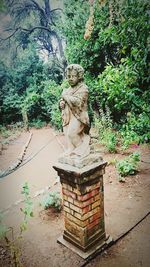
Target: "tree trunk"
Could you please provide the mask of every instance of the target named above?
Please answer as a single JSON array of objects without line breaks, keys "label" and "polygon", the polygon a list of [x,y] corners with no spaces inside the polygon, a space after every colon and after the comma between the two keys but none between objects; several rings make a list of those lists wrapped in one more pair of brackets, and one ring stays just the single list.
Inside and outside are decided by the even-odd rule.
[{"label": "tree trunk", "polygon": [[28,116],[27,111],[22,111],[22,116],[24,125],[25,131],[29,131],[28,118]]}]

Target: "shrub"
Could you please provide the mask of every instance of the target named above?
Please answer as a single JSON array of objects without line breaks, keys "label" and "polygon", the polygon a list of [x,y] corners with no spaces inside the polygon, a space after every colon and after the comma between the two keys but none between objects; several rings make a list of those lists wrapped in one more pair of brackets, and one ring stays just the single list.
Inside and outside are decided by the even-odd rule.
[{"label": "shrub", "polygon": [[54,103],[56,104],[53,104],[51,112],[51,123],[55,128],[59,130],[62,129],[62,123],[61,112],[59,108],[58,103]]},{"label": "shrub", "polygon": [[47,197],[46,195],[46,197],[41,203],[41,205],[45,208],[43,209],[47,209],[51,207],[52,207],[56,209],[56,211],[61,211],[62,207],[62,200],[59,193],[57,192],[51,192],[53,193],[49,193]]},{"label": "shrub", "polygon": [[30,128],[31,127],[36,127],[34,128],[39,129],[46,126],[48,124],[46,122],[39,119],[33,119],[35,120],[31,120],[33,121],[29,123]]},{"label": "shrub", "polygon": [[135,152],[128,157],[123,160],[117,161],[116,163],[116,167],[119,174],[119,180],[122,181],[122,177],[124,177],[130,175],[134,175],[137,171],[138,163],[140,160],[140,154],[137,152]]},{"label": "shrub", "polygon": [[100,143],[104,145],[110,153],[114,153],[116,151],[117,139],[117,135],[113,128],[112,127],[112,120],[110,115],[110,111],[108,107],[106,107],[106,112],[104,112],[101,108],[100,111],[100,118],[95,117],[94,123],[95,127],[97,130],[99,135],[99,139]]}]

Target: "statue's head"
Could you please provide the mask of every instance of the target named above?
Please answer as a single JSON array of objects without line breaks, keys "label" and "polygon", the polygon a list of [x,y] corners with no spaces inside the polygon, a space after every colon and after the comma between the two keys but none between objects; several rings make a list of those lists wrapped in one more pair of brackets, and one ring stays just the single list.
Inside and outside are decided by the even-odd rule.
[{"label": "statue's head", "polygon": [[66,69],[66,74],[68,81],[71,86],[75,86],[79,82],[83,80],[84,70],[85,69],[81,68],[83,67],[77,64],[70,64]]}]

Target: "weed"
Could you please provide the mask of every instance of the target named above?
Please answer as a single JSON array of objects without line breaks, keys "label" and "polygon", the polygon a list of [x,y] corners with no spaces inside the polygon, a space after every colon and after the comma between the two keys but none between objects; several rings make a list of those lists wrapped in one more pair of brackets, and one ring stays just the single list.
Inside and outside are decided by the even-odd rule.
[{"label": "weed", "polygon": [[40,203],[44,208],[44,209],[48,209],[48,208],[52,207],[56,209],[56,211],[61,211],[62,207],[62,200],[59,193],[57,192],[51,192],[53,193],[49,193],[47,197]]},{"label": "weed", "polygon": [[136,144],[134,143],[138,144],[140,140],[138,135],[133,131],[129,129],[128,128],[126,124],[122,129],[122,131],[120,131],[121,148],[122,150],[126,150],[131,144]]},{"label": "weed", "polygon": [[118,141],[117,139],[117,135],[115,131],[113,129],[112,124],[113,126],[112,120],[110,115],[110,111],[108,107],[107,107],[105,113],[101,108],[100,111],[100,118],[95,117],[94,122],[95,127],[99,135],[99,139],[100,143],[104,145],[110,153],[112,153],[116,152],[116,146]]},{"label": "weed", "polygon": [[0,216],[0,238],[5,240],[7,246],[10,252],[11,258],[11,262],[12,266],[19,267],[23,266],[22,265],[20,260],[21,252],[21,251],[17,244],[17,241],[23,237],[23,232],[27,229],[28,219],[31,217],[33,217],[32,204],[33,204],[31,200],[30,195],[28,184],[29,183],[25,183],[23,187],[23,189],[21,193],[23,194],[25,199],[24,202],[25,205],[24,208],[21,208],[21,212],[23,213],[24,217],[22,222],[20,225],[19,233],[17,236],[14,234],[14,230],[13,227],[8,227],[2,222],[3,218],[3,214],[1,211]]},{"label": "weed", "polygon": [[116,167],[119,174],[119,181],[122,181],[122,178],[129,175],[133,175],[138,171],[137,166],[138,168],[138,163],[140,160],[140,154],[137,152],[135,152],[123,160],[117,161],[116,163]]}]

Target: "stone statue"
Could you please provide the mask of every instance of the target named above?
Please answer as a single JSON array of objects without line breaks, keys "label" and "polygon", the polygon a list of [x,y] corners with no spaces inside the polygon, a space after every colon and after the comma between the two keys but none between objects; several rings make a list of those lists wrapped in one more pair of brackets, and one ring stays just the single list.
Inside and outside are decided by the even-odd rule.
[{"label": "stone statue", "polygon": [[67,139],[67,147],[68,145],[67,151],[62,156],[71,159],[82,159],[90,154],[90,149],[89,142],[90,144],[89,128],[90,130],[89,122],[89,118],[87,109],[88,93],[88,89],[83,81],[84,69],[80,65],[76,64],[72,64],[67,67],[66,72],[67,79],[70,85],[70,87],[62,92],[62,95],[59,104],[61,110],[62,116],[63,130],[65,135]]}]

